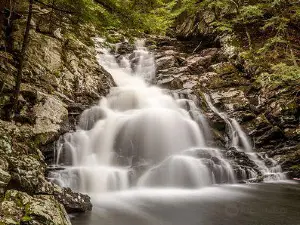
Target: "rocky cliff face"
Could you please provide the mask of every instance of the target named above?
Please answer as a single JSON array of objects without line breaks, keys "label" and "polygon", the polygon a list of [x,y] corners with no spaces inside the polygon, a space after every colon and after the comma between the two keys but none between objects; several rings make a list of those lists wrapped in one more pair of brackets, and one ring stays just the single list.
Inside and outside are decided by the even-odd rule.
[{"label": "rocky cliff face", "polygon": [[[109,74],[102,70],[97,63],[95,49],[91,37],[95,31],[86,27],[77,27],[78,31],[76,37],[71,31],[72,27],[68,27],[63,30],[57,29],[51,34],[43,33],[43,23],[35,17],[32,22],[32,28],[30,32],[31,39],[27,53],[27,61],[21,87],[21,94],[18,101],[18,111],[13,122],[7,120],[7,114],[10,107],[10,97],[13,91],[14,83],[14,75],[16,71],[15,54],[0,51],[0,73],[1,81],[0,110],[1,114],[0,123],[0,224],[17,224],[25,222],[32,224],[70,224],[65,209],[69,212],[77,212],[91,210],[91,204],[88,196],[72,192],[68,189],[63,189],[47,181],[45,175],[47,166],[45,159],[53,148],[52,144],[61,134],[74,128],[76,117],[83,109],[97,101],[102,96],[106,94],[113,85],[113,81]],[[16,48],[21,45],[24,21],[21,19],[15,22],[15,28],[12,34],[12,45]],[[35,7],[36,12],[42,9]]]},{"label": "rocky cliff face", "polygon": [[252,142],[255,151],[260,152],[280,162],[283,169],[289,172],[290,177],[299,177],[300,135],[300,127],[299,123],[300,109],[299,80],[283,84],[268,82],[258,82],[251,74],[247,62],[239,62],[238,55],[233,46],[228,45],[226,38],[219,43],[209,42],[200,47],[201,41],[178,41],[175,39],[162,39],[156,40],[157,84],[163,87],[175,90],[180,93],[192,96],[197,99],[200,106],[205,112],[212,124],[214,137],[221,146],[225,147],[228,136],[225,123],[209,109],[204,97],[204,93],[211,95],[213,104],[220,110],[227,113],[229,117],[236,118],[241,124],[244,130],[250,135]]}]

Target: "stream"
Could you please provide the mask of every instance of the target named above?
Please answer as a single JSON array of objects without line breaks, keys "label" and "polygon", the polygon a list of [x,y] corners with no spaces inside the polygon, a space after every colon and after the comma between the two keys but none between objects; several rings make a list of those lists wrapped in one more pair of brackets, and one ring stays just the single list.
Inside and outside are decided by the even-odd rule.
[{"label": "stream", "polygon": [[132,191],[116,193],[99,198],[99,202],[95,201],[93,212],[89,214],[78,217],[73,217],[72,222],[73,225],[175,225],[275,225],[296,225],[300,224],[300,184],[277,183],[277,184],[226,185],[222,186],[204,188],[200,190],[157,190],[149,191],[145,190],[140,192]]}]

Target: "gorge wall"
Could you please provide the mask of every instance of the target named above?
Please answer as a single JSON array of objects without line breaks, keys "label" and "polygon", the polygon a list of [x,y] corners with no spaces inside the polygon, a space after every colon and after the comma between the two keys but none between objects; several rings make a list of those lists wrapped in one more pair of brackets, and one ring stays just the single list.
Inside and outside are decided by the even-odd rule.
[{"label": "gorge wall", "polygon": [[[97,64],[95,49],[91,36],[97,32],[90,27],[87,27],[65,23],[62,29],[56,26],[49,33],[48,25],[40,14],[46,14],[45,9],[34,5],[35,15],[31,21],[30,42],[27,52],[27,61],[23,70],[23,76],[17,111],[13,120],[9,120],[8,115],[11,105],[11,97],[13,93],[15,82],[14,75],[17,69],[17,50],[22,43],[25,22],[24,18],[15,19],[9,39],[12,51],[2,48],[0,52],[0,75],[1,79],[0,112],[0,208],[0,224],[23,224],[27,223],[42,224],[70,224],[65,208],[68,212],[86,211],[91,209],[91,204],[88,196],[73,192],[69,189],[63,189],[49,182],[46,177],[47,161],[51,160],[55,140],[63,133],[74,129],[76,118],[85,108],[98,101],[101,97],[108,93],[110,87],[114,85],[112,78]],[[1,47],[5,46],[6,35],[1,28]],[[78,31],[75,36],[74,29]]]},{"label": "gorge wall", "polygon": [[176,90],[180,93],[193,95],[199,100],[199,104],[206,113],[212,124],[214,136],[220,145],[224,147],[228,138],[228,133],[225,122],[210,110],[205,99],[204,93],[208,93],[211,96],[213,104],[220,110],[226,113],[232,118],[236,118],[251,139],[254,150],[262,154],[279,161],[284,171],[288,172],[290,178],[299,177],[300,132],[299,119],[300,112],[299,103],[300,99],[299,92],[299,79],[293,82],[283,83],[279,84],[275,82],[259,82],[251,73],[251,69],[256,69],[248,66],[246,61],[240,61],[238,56],[239,52],[235,51],[234,47],[229,45],[225,38],[219,43],[211,42],[207,41],[203,43],[201,39],[190,41],[179,41],[175,39],[166,39],[158,40],[156,48],[157,68],[157,84],[164,87]]}]

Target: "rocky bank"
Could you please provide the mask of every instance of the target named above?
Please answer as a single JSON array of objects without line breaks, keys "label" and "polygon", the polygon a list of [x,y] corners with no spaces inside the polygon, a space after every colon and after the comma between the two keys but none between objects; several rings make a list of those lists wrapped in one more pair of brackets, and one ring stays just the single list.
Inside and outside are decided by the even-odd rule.
[{"label": "rocky bank", "polygon": [[[27,52],[27,62],[24,70],[20,96],[18,100],[18,109],[13,121],[8,120],[8,111],[10,107],[10,98],[13,92],[14,82],[14,75],[17,69],[14,52],[0,51],[0,75],[1,79],[0,88],[1,93],[0,98],[0,218],[0,224],[71,224],[66,213],[89,211],[92,207],[89,197],[58,186],[49,182],[45,176],[47,167],[46,161],[50,162],[49,153],[53,151],[53,143],[61,134],[74,129],[76,118],[85,108],[98,101],[100,97],[107,94],[110,87],[114,85],[112,78],[97,64],[94,44],[91,37],[97,33],[93,28],[76,25],[76,36],[74,32],[74,27],[64,23],[64,29],[57,27],[50,34],[42,17],[37,16],[31,21],[30,42]],[[14,22],[14,29],[12,33],[13,46],[16,50],[21,44],[25,20],[21,18]],[[35,15],[46,10],[34,5]]]},{"label": "rocky bank", "polygon": [[[300,104],[299,79],[292,82],[278,83],[259,80],[253,73],[254,68],[246,61],[241,59],[238,51],[231,45],[229,37],[224,37],[217,42],[210,39],[197,39],[180,41],[176,39],[168,38],[157,39],[149,42],[150,46],[155,49],[157,68],[156,83],[160,86],[174,91],[190,99],[196,99],[197,103],[211,123],[214,138],[221,147],[228,150],[228,129],[225,122],[210,109],[205,98],[205,94],[209,94],[214,105],[221,111],[226,113],[229,117],[234,118],[239,122],[246,133],[250,136],[253,148],[265,159],[272,158],[280,163],[284,171],[288,173],[289,178],[299,177],[300,142]],[[243,158],[240,154],[235,155],[234,150],[229,149],[226,154],[240,163]],[[246,162],[250,167],[252,163]]]}]

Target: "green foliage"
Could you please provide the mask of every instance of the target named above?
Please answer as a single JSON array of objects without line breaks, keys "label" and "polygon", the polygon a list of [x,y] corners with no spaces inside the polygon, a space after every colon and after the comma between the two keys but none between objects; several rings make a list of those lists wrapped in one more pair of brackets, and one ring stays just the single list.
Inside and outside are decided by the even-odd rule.
[{"label": "green foliage", "polygon": [[[270,82],[280,83],[289,81],[299,79],[299,72],[300,54],[299,41],[300,33],[298,28],[300,23],[300,2],[296,0],[204,0],[200,1],[194,0],[182,0],[181,13],[184,16],[198,19],[191,19],[195,24],[188,26],[192,28],[198,27],[198,32],[205,35],[207,31],[211,35],[220,36],[228,34],[235,39],[235,47],[239,48],[241,53],[240,57],[247,61],[247,65],[251,65],[260,69],[255,69],[255,76],[264,71],[266,72],[257,78],[263,83]],[[184,35],[190,34],[184,30]],[[175,21],[179,23],[183,21]]]},{"label": "green foliage", "polygon": [[33,220],[30,216],[26,215],[22,217],[21,221],[24,222],[28,222]]},{"label": "green foliage", "polygon": [[286,81],[293,80],[295,80],[300,79],[300,67],[296,66],[289,66],[284,63],[278,63],[280,64],[273,65],[271,69],[272,69],[274,75],[274,79],[278,79]]},{"label": "green foliage", "polygon": [[49,6],[54,6],[62,10],[72,12],[68,15],[74,22],[85,23],[91,23],[103,31],[108,30],[113,28],[125,31],[134,29],[136,33],[142,32],[163,34],[172,23],[172,19],[177,15],[176,12],[172,12],[173,8],[176,3],[176,0],[53,0],[38,0]]},{"label": "green foliage", "polygon": [[240,12],[237,16],[237,18],[236,22],[241,22],[247,24],[252,23],[256,21],[262,17],[264,13],[262,9],[260,4],[256,4],[258,5],[246,5],[242,7],[241,8],[239,11]]},{"label": "green foliage", "polygon": [[276,46],[282,44],[286,44],[287,42],[286,40],[279,36],[274,36],[276,37],[272,37],[266,40],[264,44],[261,48],[257,50],[257,53],[261,54],[265,54],[271,50]]},{"label": "green foliage", "polygon": [[300,80],[300,68],[296,66],[289,66],[283,63],[279,63],[271,66],[271,70],[268,74],[267,72],[260,74],[259,78],[258,76],[258,81],[263,85],[270,84],[268,83],[278,84],[287,83],[287,82]]}]

